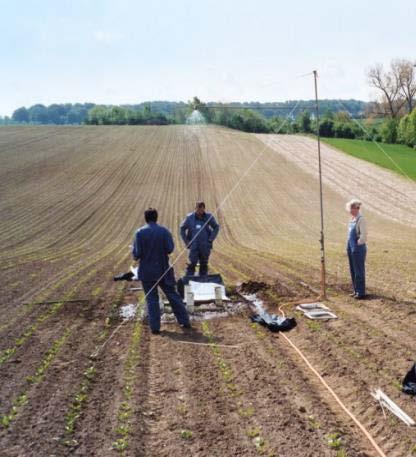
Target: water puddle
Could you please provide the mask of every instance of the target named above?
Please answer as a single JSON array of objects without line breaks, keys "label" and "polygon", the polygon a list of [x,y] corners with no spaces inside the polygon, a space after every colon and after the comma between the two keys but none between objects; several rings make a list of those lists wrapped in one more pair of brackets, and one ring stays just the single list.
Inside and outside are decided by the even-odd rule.
[{"label": "water puddle", "polygon": [[[223,309],[219,308],[213,303],[201,305],[201,309],[196,305],[193,312],[189,314],[192,321],[197,322],[218,318],[225,318],[242,312],[247,309],[247,304],[244,302],[236,302],[232,303],[225,303]],[[147,317],[147,310],[142,308],[140,312],[137,304],[125,304],[119,308],[119,316],[124,320],[133,320],[138,316],[143,318]],[[161,309],[161,322],[166,323],[172,323],[177,321],[173,313],[171,312],[169,307],[164,313]]]},{"label": "water puddle", "polygon": [[243,294],[242,296],[251,303],[255,307],[258,314],[264,313],[265,311],[264,304],[263,300],[259,299],[255,293],[251,294]]}]

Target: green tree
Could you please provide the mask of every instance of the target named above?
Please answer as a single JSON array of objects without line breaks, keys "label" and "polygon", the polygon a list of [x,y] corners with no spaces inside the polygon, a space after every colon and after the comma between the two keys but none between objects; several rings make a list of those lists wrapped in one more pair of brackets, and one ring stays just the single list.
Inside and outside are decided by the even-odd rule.
[{"label": "green tree", "polygon": [[53,104],[49,106],[48,105],[47,110],[48,121],[49,123],[58,124],[62,124],[66,123],[66,110],[64,105]]},{"label": "green tree", "polygon": [[107,124],[109,119],[108,112],[107,108],[103,106],[96,106],[89,110],[87,118],[86,123],[91,124],[100,125]]},{"label": "green tree", "polygon": [[351,122],[339,122],[335,121],[333,129],[335,137],[342,138],[352,139],[355,138],[355,131],[354,127]]},{"label": "green tree", "polygon": [[305,110],[299,116],[297,120],[297,123],[299,127],[299,130],[304,133],[308,133],[311,132],[311,116],[309,111]]},{"label": "green tree", "polygon": [[387,118],[383,123],[381,127],[380,133],[382,138],[382,141],[386,143],[396,143],[397,139],[397,133],[398,121],[392,118]]},{"label": "green tree", "polygon": [[340,112],[336,112],[333,116],[333,119],[338,122],[345,123],[347,123],[351,121],[351,117],[347,111],[338,111]]},{"label": "green tree", "polygon": [[29,108],[29,117],[31,122],[45,124],[49,122],[48,110],[47,109],[44,105],[40,104],[36,104]]},{"label": "green tree", "polygon": [[398,141],[411,147],[416,147],[416,108],[414,108],[412,112],[401,119],[397,130],[398,136]]},{"label": "green tree", "polygon": [[320,135],[324,137],[333,137],[334,135],[334,121],[328,117],[324,117],[321,121],[320,119],[319,131]]},{"label": "green tree", "polygon": [[20,107],[13,112],[12,117],[13,121],[17,122],[21,122],[28,123],[30,119],[29,118],[29,114],[28,110],[24,107]]},{"label": "green tree", "polygon": [[126,124],[127,122],[127,110],[124,108],[117,106],[115,106],[110,109],[109,114],[109,123],[112,124],[119,125]]}]

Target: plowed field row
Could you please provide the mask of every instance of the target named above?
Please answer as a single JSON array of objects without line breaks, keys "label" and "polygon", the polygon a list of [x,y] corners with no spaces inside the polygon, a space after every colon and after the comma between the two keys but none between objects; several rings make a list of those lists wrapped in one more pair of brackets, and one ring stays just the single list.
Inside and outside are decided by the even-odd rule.
[{"label": "plowed field row", "polygon": [[[284,136],[257,136],[209,126],[110,127],[13,127],[0,129],[0,268],[2,272],[0,331],[0,454],[10,457],[50,455],[109,456],[257,456],[376,456],[368,442],[283,339],[249,323],[247,314],[196,324],[194,330],[186,334],[173,324],[163,326],[162,337],[151,336],[146,326],[130,321],[119,328],[118,308],[124,303],[137,303],[142,298],[111,279],[113,275],[127,270],[131,264],[129,248],[135,229],[143,223],[142,214],[146,206],[158,207],[161,223],[172,229],[177,245],[172,258],[179,277],[187,259],[178,235],[179,222],[199,198],[205,200],[209,210],[214,210],[222,228],[212,256],[212,269],[221,273],[229,286],[252,279],[266,283],[260,293],[273,313],[284,303],[286,312],[294,315],[293,302],[314,298],[313,289],[319,288],[319,208],[314,143],[308,138]],[[414,200],[416,185],[326,147],[323,152],[325,180],[324,197],[330,305],[340,318],[335,322],[312,324],[297,314],[298,326],[289,335],[370,433],[389,457],[412,456],[416,448],[416,432],[388,415],[386,419],[369,394],[372,388],[380,387],[409,414],[416,418],[416,406],[398,390],[403,376],[414,358],[416,313],[416,238]],[[368,269],[370,300],[358,303],[348,297],[349,281],[344,248],[346,232],[345,200],[355,195],[363,199],[370,230]],[[89,356],[118,329],[95,359]],[[84,301],[67,303],[70,298]]]}]

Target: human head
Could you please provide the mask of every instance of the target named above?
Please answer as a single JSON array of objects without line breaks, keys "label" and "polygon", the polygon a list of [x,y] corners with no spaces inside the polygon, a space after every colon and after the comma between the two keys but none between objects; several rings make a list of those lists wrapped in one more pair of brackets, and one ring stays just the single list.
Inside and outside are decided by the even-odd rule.
[{"label": "human head", "polygon": [[195,213],[199,216],[203,216],[205,213],[205,203],[202,201],[198,201],[196,204],[195,209]]},{"label": "human head", "polygon": [[146,223],[155,222],[157,222],[158,217],[158,213],[156,209],[150,207],[146,211],[145,209],[144,215]]},{"label": "human head", "polygon": [[362,203],[359,200],[355,199],[351,199],[346,205],[346,209],[353,217],[357,216],[360,211]]}]

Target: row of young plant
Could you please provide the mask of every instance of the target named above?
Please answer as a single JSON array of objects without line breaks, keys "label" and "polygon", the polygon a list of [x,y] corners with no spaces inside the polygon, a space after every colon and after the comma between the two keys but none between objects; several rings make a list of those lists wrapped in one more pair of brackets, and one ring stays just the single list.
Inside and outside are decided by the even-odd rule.
[{"label": "row of young plant", "polygon": [[[386,368],[379,369],[376,363],[372,362],[366,355],[347,344],[340,339],[333,335],[325,333],[326,340],[331,342],[343,351],[344,356],[342,360],[344,362],[349,358],[353,366],[354,365],[359,364],[372,373],[373,377],[377,377],[380,378],[380,375],[395,389],[401,392],[402,388],[401,382]],[[328,444],[335,449],[340,449],[336,456],[338,457],[346,455],[343,446],[343,442],[341,434],[337,432],[328,435]],[[322,327],[317,321],[307,321],[308,326],[312,332],[317,332],[318,334],[322,334]],[[409,450],[409,455],[416,455],[416,446],[409,435],[405,440]],[[394,417],[390,417],[390,425],[398,425],[399,423]],[[314,423],[314,427],[319,427],[319,424]],[[314,339],[314,344],[316,344],[316,339]]]},{"label": "row of young plant", "polygon": [[[25,315],[29,313],[35,307],[37,303],[45,301],[53,297],[53,293],[61,288],[83,272],[87,272],[78,283],[76,288],[64,295],[61,302],[55,304],[45,312],[36,318],[35,322],[18,337],[15,341],[15,345],[0,352],[0,365],[10,358],[19,347],[29,338],[39,325],[57,313],[63,305],[65,300],[73,299],[75,294],[85,282],[93,277],[98,272],[97,268],[91,268],[102,263],[104,258],[114,254],[116,257],[125,250],[125,243],[121,243],[116,247],[111,245],[106,249],[99,251],[86,262],[83,258],[58,274],[53,281],[49,281],[47,287],[42,289],[42,285],[39,286],[41,290],[31,301],[13,312],[13,317],[0,326],[0,332],[12,326]],[[98,230],[100,236],[104,239],[106,234],[103,230]],[[127,257],[125,254],[117,264],[120,265]],[[83,247],[78,245],[72,249],[78,250]],[[50,258],[46,256],[42,260],[47,260]],[[93,237],[97,236],[97,232]],[[69,255],[68,251],[65,255]]]},{"label": "row of young plant", "polygon": [[[88,271],[93,265],[101,263],[104,257],[111,254],[114,250],[96,255],[88,262],[81,261],[71,266],[70,268],[63,271],[56,276],[53,281],[49,282],[46,288],[42,288],[39,284],[40,292],[32,298],[30,302],[22,304],[20,307],[16,307],[11,319],[9,319],[0,326],[0,332],[11,327],[24,316],[30,312],[36,307],[38,303],[45,303],[52,298],[55,292],[67,284],[73,279],[84,271]],[[43,322],[55,314],[61,308],[65,301],[73,298],[78,289],[64,295],[59,303],[53,303],[52,307],[35,319],[33,326],[35,331],[39,324]],[[23,334],[16,339],[17,346],[21,346],[27,337],[33,333],[29,327]],[[95,267],[86,274],[89,278],[98,271]],[[3,362],[2,359],[4,351],[0,351],[0,366]],[[24,301],[24,297],[20,297],[20,301]],[[33,290],[28,293],[32,294]],[[22,342],[21,338],[24,338]]]},{"label": "row of young plant", "polygon": [[34,371],[32,375],[26,377],[26,387],[20,391],[20,393],[12,400],[11,407],[8,411],[0,416],[0,424],[5,428],[9,427],[10,423],[15,420],[18,414],[21,410],[28,402],[28,390],[34,386],[39,384],[44,378],[46,372],[71,334],[73,328],[68,328],[61,337],[57,339],[53,342],[51,348],[46,353],[44,357]]},{"label": "row of young plant", "polygon": [[[0,424],[6,429],[17,417],[22,408],[28,404],[28,390],[34,386],[39,384],[44,378],[47,370],[54,360],[63,346],[67,341],[72,333],[73,328],[67,328],[61,337],[52,342],[51,348],[47,351],[32,375],[26,376],[27,385],[12,401],[10,409],[0,416]],[[80,387],[76,393],[66,416],[66,421],[65,428],[67,435],[71,435],[76,421],[78,419],[80,410],[86,400],[88,391],[96,373],[96,369],[94,363],[84,371]],[[97,342],[102,341],[108,334],[110,326],[111,313],[110,317],[106,318],[103,331],[100,333]],[[120,303],[123,293],[124,285],[118,287],[116,302]],[[65,437],[65,444],[70,444],[70,437]]]},{"label": "row of young plant", "polygon": [[137,318],[134,325],[133,331],[128,350],[127,358],[123,370],[123,375],[122,400],[117,412],[117,424],[114,431],[115,439],[112,444],[113,448],[123,456],[129,445],[129,441],[132,431],[132,418],[134,407],[134,403],[133,398],[135,391],[136,378],[137,374],[136,370],[140,357],[139,345],[142,333],[142,323],[140,318]]},{"label": "row of young plant", "polygon": [[[69,242],[70,237],[64,237],[59,250],[53,249],[50,255],[49,262],[53,258],[64,257],[68,259],[74,249],[82,250],[83,247],[89,247],[93,242],[97,242],[108,238],[108,228],[112,227],[111,233],[118,230],[114,230],[114,224],[120,224],[123,219],[119,216],[123,210],[123,206],[121,204],[125,197],[123,190],[131,187],[137,179],[141,167],[134,167],[133,172],[129,172],[128,179],[123,179],[123,188],[120,188],[118,193],[112,202],[116,211],[112,211],[110,217],[103,211],[98,212],[102,220],[97,222],[98,229],[93,231],[88,237],[84,237],[84,241],[76,247],[69,245],[67,249],[63,249],[64,245]],[[85,182],[85,174],[76,174],[74,179],[78,179],[78,188],[82,188],[85,195],[84,202],[90,201],[82,207],[82,214],[78,211],[72,211],[72,214],[68,215],[67,208],[67,200],[64,199],[56,205],[54,205],[53,212],[48,211],[49,215],[65,209],[65,215],[63,220],[69,231],[71,227],[70,223],[79,221],[80,216],[87,217],[94,209],[91,197],[97,195],[102,199],[103,197],[102,191],[97,193],[97,186],[92,188],[92,184],[96,182],[105,182],[108,189],[112,189],[106,176],[106,170],[103,168],[95,172],[94,177]],[[12,251],[12,257],[9,259],[5,258],[2,266],[8,265],[9,267],[17,266],[22,262],[26,263],[39,260],[39,256],[33,248],[34,243],[32,242]],[[117,167],[111,176],[115,186],[124,176],[126,171],[124,160],[121,156]],[[40,213],[32,215],[32,222],[38,227],[46,222],[42,210]],[[18,229],[27,226],[18,219],[14,228],[7,226],[7,234],[11,232],[16,236]],[[62,231],[62,224],[57,225],[55,220],[51,227],[58,227],[57,237]],[[51,234],[50,230],[45,231],[45,241],[50,242]],[[41,244],[37,240],[38,250],[44,251],[47,247]],[[27,216],[26,207],[21,213],[24,221]],[[45,193],[48,194],[50,189],[49,184],[45,184]],[[77,208],[81,204],[78,198],[77,203]],[[52,223],[48,220],[49,228]],[[110,163],[114,168],[114,162]],[[33,239],[33,233],[29,236]],[[102,187],[100,183],[98,190]],[[125,222],[122,227],[126,227]],[[91,191],[87,191],[90,187]]]},{"label": "row of young plant", "polygon": [[236,386],[235,381],[235,375],[230,365],[223,358],[220,348],[216,342],[214,334],[210,328],[208,322],[204,321],[202,324],[202,332],[207,338],[213,355],[215,359],[222,378],[231,397],[238,407],[238,414],[246,423],[246,428],[245,433],[247,437],[251,442],[256,450],[261,455],[266,455],[269,457],[277,457],[269,444],[262,435],[262,431],[260,427],[255,424],[254,416],[256,412],[252,406],[246,404],[241,400],[237,400],[244,395],[243,391]]},{"label": "row of young plant", "polygon": [[[359,364],[371,373],[373,377],[383,378],[391,387],[401,392],[402,390],[401,380],[397,378],[393,371],[384,366],[382,369],[376,359],[374,361],[365,350],[360,350],[359,346],[351,347],[350,341],[350,336],[341,329],[332,328],[332,331],[323,331],[322,322],[306,320],[306,328],[310,330],[306,340],[310,340],[316,347],[318,337],[326,347],[329,340],[334,347],[341,349],[342,353],[342,357],[334,365],[339,366],[349,362],[351,366],[355,366]],[[337,451],[337,457],[344,457],[348,455],[345,446],[345,442],[341,433],[337,431],[326,435],[328,446]],[[380,330],[374,327],[369,327],[357,329],[364,339],[368,339],[369,336],[376,338],[373,342],[377,347],[377,339],[384,340],[386,335]],[[357,331],[356,321],[343,310],[337,309],[336,314],[345,321],[348,328],[355,328]],[[409,450],[409,455],[416,455],[416,445],[409,436],[405,440]],[[310,416],[309,418],[312,427],[317,429],[321,426],[314,417]],[[410,351],[404,349],[395,344],[395,348],[403,350],[403,357],[407,358],[411,357]],[[272,293],[269,297],[273,303],[280,303]],[[302,314],[296,311],[295,314],[298,319],[302,319]],[[259,327],[257,323],[252,325],[256,333],[260,331],[254,327]],[[398,423],[392,418],[392,422]]]},{"label": "row of young plant", "polygon": [[[65,423],[64,430],[61,442],[66,446],[71,447],[75,447],[78,443],[74,437],[77,423],[87,402],[95,379],[97,375],[97,362],[91,360],[91,364],[83,371],[80,384],[78,386],[73,396],[65,414]],[[113,324],[118,321],[118,307],[122,302],[124,295],[124,284],[119,284],[116,288],[109,314],[105,319],[102,330],[98,335],[95,342],[96,346],[95,353],[106,339]]]},{"label": "row of young plant", "polygon": [[91,279],[96,274],[97,270],[92,268],[77,284],[77,285],[68,292],[62,299],[62,300],[50,306],[48,310],[38,316],[33,323],[27,328],[13,341],[13,345],[1,351],[0,352],[0,366],[10,359],[16,352],[19,348],[23,346],[38,329],[44,323],[59,312],[65,304],[67,300],[73,298],[82,285]]},{"label": "row of young plant", "polygon": [[[22,262],[26,263],[31,261],[44,260],[44,253],[55,234],[51,231],[56,230],[56,235],[62,237],[62,232],[70,232],[75,224],[79,224],[80,218],[88,218],[94,210],[95,203],[93,197],[103,199],[102,182],[105,182],[111,194],[110,182],[107,178],[105,166],[94,174],[93,178],[86,182],[85,175],[81,173],[75,174],[73,186],[77,189],[82,189],[84,194],[81,199],[74,196],[75,207],[68,209],[68,196],[53,206],[53,210],[48,210],[48,218],[44,219],[44,207],[36,207],[36,214],[30,213],[31,222],[42,234],[40,238],[36,239],[36,249],[34,245],[34,233],[28,233],[26,221],[28,214],[28,208],[22,208],[19,219],[19,214],[15,215],[14,225],[8,224],[5,231],[6,235],[12,233],[15,240],[22,242],[19,237],[19,231],[23,230],[23,234],[31,241],[13,249],[8,257],[3,256],[3,267],[19,266]],[[88,247],[94,242],[99,241],[111,221],[119,221],[120,217],[109,217],[104,211],[99,212],[101,219],[97,224],[98,229],[88,236],[84,237],[84,241],[75,246],[70,243],[70,237],[65,236],[59,244],[60,250],[52,249],[46,260],[64,256],[67,260],[74,250],[80,250],[84,247]],[[112,170],[111,177],[115,185],[125,172],[125,164],[120,162],[117,168]],[[45,195],[51,195],[51,184],[49,180],[43,187]],[[114,203],[117,209],[124,196],[122,190]],[[51,204],[48,198],[43,205],[47,207]],[[129,186],[133,182],[125,182],[124,186]],[[45,239],[45,244],[41,244],[42,235]],[[42,257],[37,253],[42,251]],[[37,189],[38,193],[43,189]]]},{"label": "row of young plant", "polygon": [[[78,197],[68,201],[68,198],[74,196],[82,189],[85,195],[84,199],[88,199],[92,193],[91,188],[102,174],[105,179],[105,167],[86,181],[85,174],[77,172],[87,168],[88,159],[82,157],[76,163],[77,168],[70,173],[67,169],[50,177],[37,185],[36,192],[45,197],[30,209],[25,206],[17,205],[15,210],[4,226],[4,230],[0,233],[1,241],[6,243],[6,247],[10,250],[5,260],[22,257],[26,259],[29,252],[33,252],[33,238],[40,233],[44,233],[46,241],[50,241],[53,229],[60,234],[65,227],[60,222],[68,223],[73,216],[79,218],[80,214],[78,210],[83,200]],[[69,173],[71,174],[71,193],[58,201],[54,199],[57,190],[62,191],[63,182]],[[10,203],[14,205],[14,198],[24,201],[32,197],[33,189],[29,187],[25,192],[20,192],[18,196],[10,199]],[[22,243],[24,235],[32,241],[28,245]],[[29,215],[32,231],[28,228],[27,221]],[[74,209],[67,206],[74,201]],[[30,141],[26,150],[31,151]],[[16,246],[12,246],[11,239]],[[91,160],[91,166],[95,161]],[[49,215],[45,219],[45,213]],[[35,233],[32,228],[36,227]]]},{"label": "row of young plant", "polygon": [[[112,202],[116,211],[112,211],[112,218],[103,212],[98,213],[102,214],[103,222],[98,224],[98,229],[93,231],[92,235],[85,238],[84,242],[74,247],[70,245],[67,250],[63,250],[61,243],[59,252],[55,249],[46,257],[40,258],[38,254],[33,251],[33,243],[27,246],[28,252],[24,250],[19,251],[19,260],[16,262],[22,262],[26,263],[32,261],[43,260],[51,262],[59,257],[70,258],[73,263],[74,259],[70,257],[75,251],[82,252],[83,247],[89,247],[94,242],[102,241],[108,238],[109,228],[111,226],[111,233],[118,231],[115,225],[119,226],[121,224],[126,228],[126,222],[120,215],[124,210],[124,206],[119,203],[126,197],[122,189],[131,187],[138,179],[141,167],[133,167],[133,172],[129,174],[129,179],[123,179],[123,188],[119,188],[119,193]],[[124,173],[126,169],[122,160],[116,174],[111,174],[116,183],[120,177],[117,173]],[[16,259],[12,258],[7,262],[10,262],[9,267],[15,266]],[[68,239],[64,238],[63,242],[66,243]],[[77,218],[79,218],[79,213],[75,213]],[[3,266],[7,263],[5,259]],[[66,223],[69,218],[65,218]],[[43,249],[40,245],[39,249]],[[72,262],[71,268],[74,266]],[[50,232],[47,236],[50,237]]]},{"label": "row of young plant", "polygon": [[[342,435],[339,431],[332,431],[324,435],[325,441],[327,446],[332,450],[336,451],[336,457],[348,457],[347,451],[345,447],[345,441]],[[257,323],[252,323],[250,326],[255,335],[259,340],[264,341],[266,340],[267,335],[263,328]],[[317,420],[315,416],[309,415],[307,418],[309,426],[314,430],[318,430],[321,428],[321,424]],[[265,344],[263,346],[266,351],[274,358],[277,357],[274,348],[269,345]],[[289,369],[285,362],[283,360],[279,360],[278,365],[280,370],[283,368]],[[270,293],[270,297],[273,297],[274,293]]]},{"label": "row of young plant", "polygon": [[[322,324],[317,321],[306,321],[306,327],[314,334],[308,335],[313,339],[324,337],[325,341],[329,341],[344,352],[344,359],[349,358],[352,365],[360,364],[368,370],[375,376],[384,378],[386,382],[397,390],[401,392],[402,388],[402,383],[393,370],[389,369],[386,364],[380,369],[380,363],[368,354],[366,348],[360,349],[359,345],[351,345],[348,334],[342,331],[335,329],[331,332],[323,332]],[[385,341],[386,335],[379,329],[370,327],[357,329],[354,324],[356,321],[345,312],[341,310],[336,310],[337,315],[342,318],[346,325],[355,329],[355,336],[358,337],[357,332],[362,334],[362,338],[366,339],[371,338],[374,346],[381,344]],[[411,358],[413,354],[409,350],[401,347],[397,344],[394,344],[396,358],[400,353],[402,358]],[[295,313],[300,317],[300,313]]]},{"label": "row of young plant", "polygon": [[[43,313],[38,316],[32,324],[21,333],[18,337],[14,339],[14,345],[0,351],[0,366],[10,359],[15,354],[19,348],[23,346],[38,329],[44,323],[59,312],[65,304],[66,301],[74,298],[76,293],[80,290],[82,286],[94,277],[98,271],[97,268],[93,268],[88,271],[72,289],[65,294],[61,301],[53,304]],[[71,277],[76,275],[78,272],[76,271],[54,284],[40,295],[37,299],[43,300],[64,283],[68,282]],[[32,303],[28,304],[24,310],[26,313],[34,307],[35,299]],[[126,256],[125,254],[115,265],[116,268],[122,264],[125,260]],[[96,263],[101,259],[95,260],[89,266],[89,267],[94,263]]]},{"label": "row of young plant", "polygon": [[[61,286],[83,270],[88,270],[93,264],[98,262],[104,258],[105,256],[115,252],[115,250],[111,244],[105,252],[101,251],[94,257],[93,261],[86,264],[81,259],[79,264],[70,266],[72,271],[68,276],[64,276],[60,281],[56,281],[47,290],[42,292],[33,302],[43,300],[50,296],[53,290],[57,290]],[[21,345],[25,343],[41,323],[48,319],[59,311],[62,306],[62,303],[57,303],[45,313],[38,317],[34,324],[26,330],[16,339],[14,347],[7,348],[0,353],[0,363],[3,363],[11,357]],[[107,227],[107,234],[108,232],[108,224],[113,223],[113,218],[106,218],[106,224],[101,224],[100,229],[95,232],[93,236],[94,238],[99,233],[103,240],[106,235],[105,227]],[[90,270],[84,278],[83,282],[94,275],[97,270]],[[23,310],[23,314],[25,314],[33,308],[33,303],[31,303]],[[115,216],[117,221],[125,226],[122,219],[116,214]],[[73,295],[69,294],[64,297],[64,299],[70,299]],[[119,199],[123,199],[124,197],[123,192],[120,192]],[[127,185],[134,179],[130,175],[130,180],[128,180]],[[10,324],[6,323],[1,329],[2,330]],[[89,238],[86,243],[90,243],[92,238]],[[77,245],[76,249],[78,249],[82,246]],[[81,269],[75,268],[82,265]],[[117,208],[123,206],[118,204]],[[141,168],[135,167],[136,170]],[[114,225],[111,226],[114,230]]]},{"label": "row of young plant", "polygon": [[[105,257],[115,253],[115,249],[112,245],[107,249],[98,251],[96,255],[92,256],[85,262],[84,255],[78,262],[66,263],[64,269],[57,271],[55,277],[49,279],[46,289],[40,280],[34,287],[39,289],[39,293],[32,298],[30,302],[24,304],[19,306],[14,306],[14,310],[12,318],[4,322],[0,327],[0,332],[11,327],[25,315],[33,310],[37,303],[45,302],[53,297],[53,294],[83,272],[87,271],[86,277],[91,278],[97,271],[96,267],[92,269],[93,266],[101,263]],[[38,324],[52,316],[62,307],[62,303],[55,303],[53,307],[38,317],[33,325],[36,328]],[[78,245],[65,252],[61,252],[50,255],[43,255],[41,260],[46,262],[53,263],[52,257],[58,256],[67,258],[70,254],[83,248]],[[17,340],[17,344],[21,345],[25,338],[32,333],[31,329],[27,329]],[[27,295],[33,295],[33,288],[18,299],[22,303]],[[74,294],[68,293],[61,300],[67,300],[73,298]],[[99,230],[100,236],[104,239],[106,234]],[[3,350],[0,354],[0,365],[2,362]],[[119,247],[119,253],[125,249]],[[94,238],[99,234],[95,233],[92,238]],[[35,255],[35,260],[40,260]],[[82,283],[86,282],[83,279]]]}]

